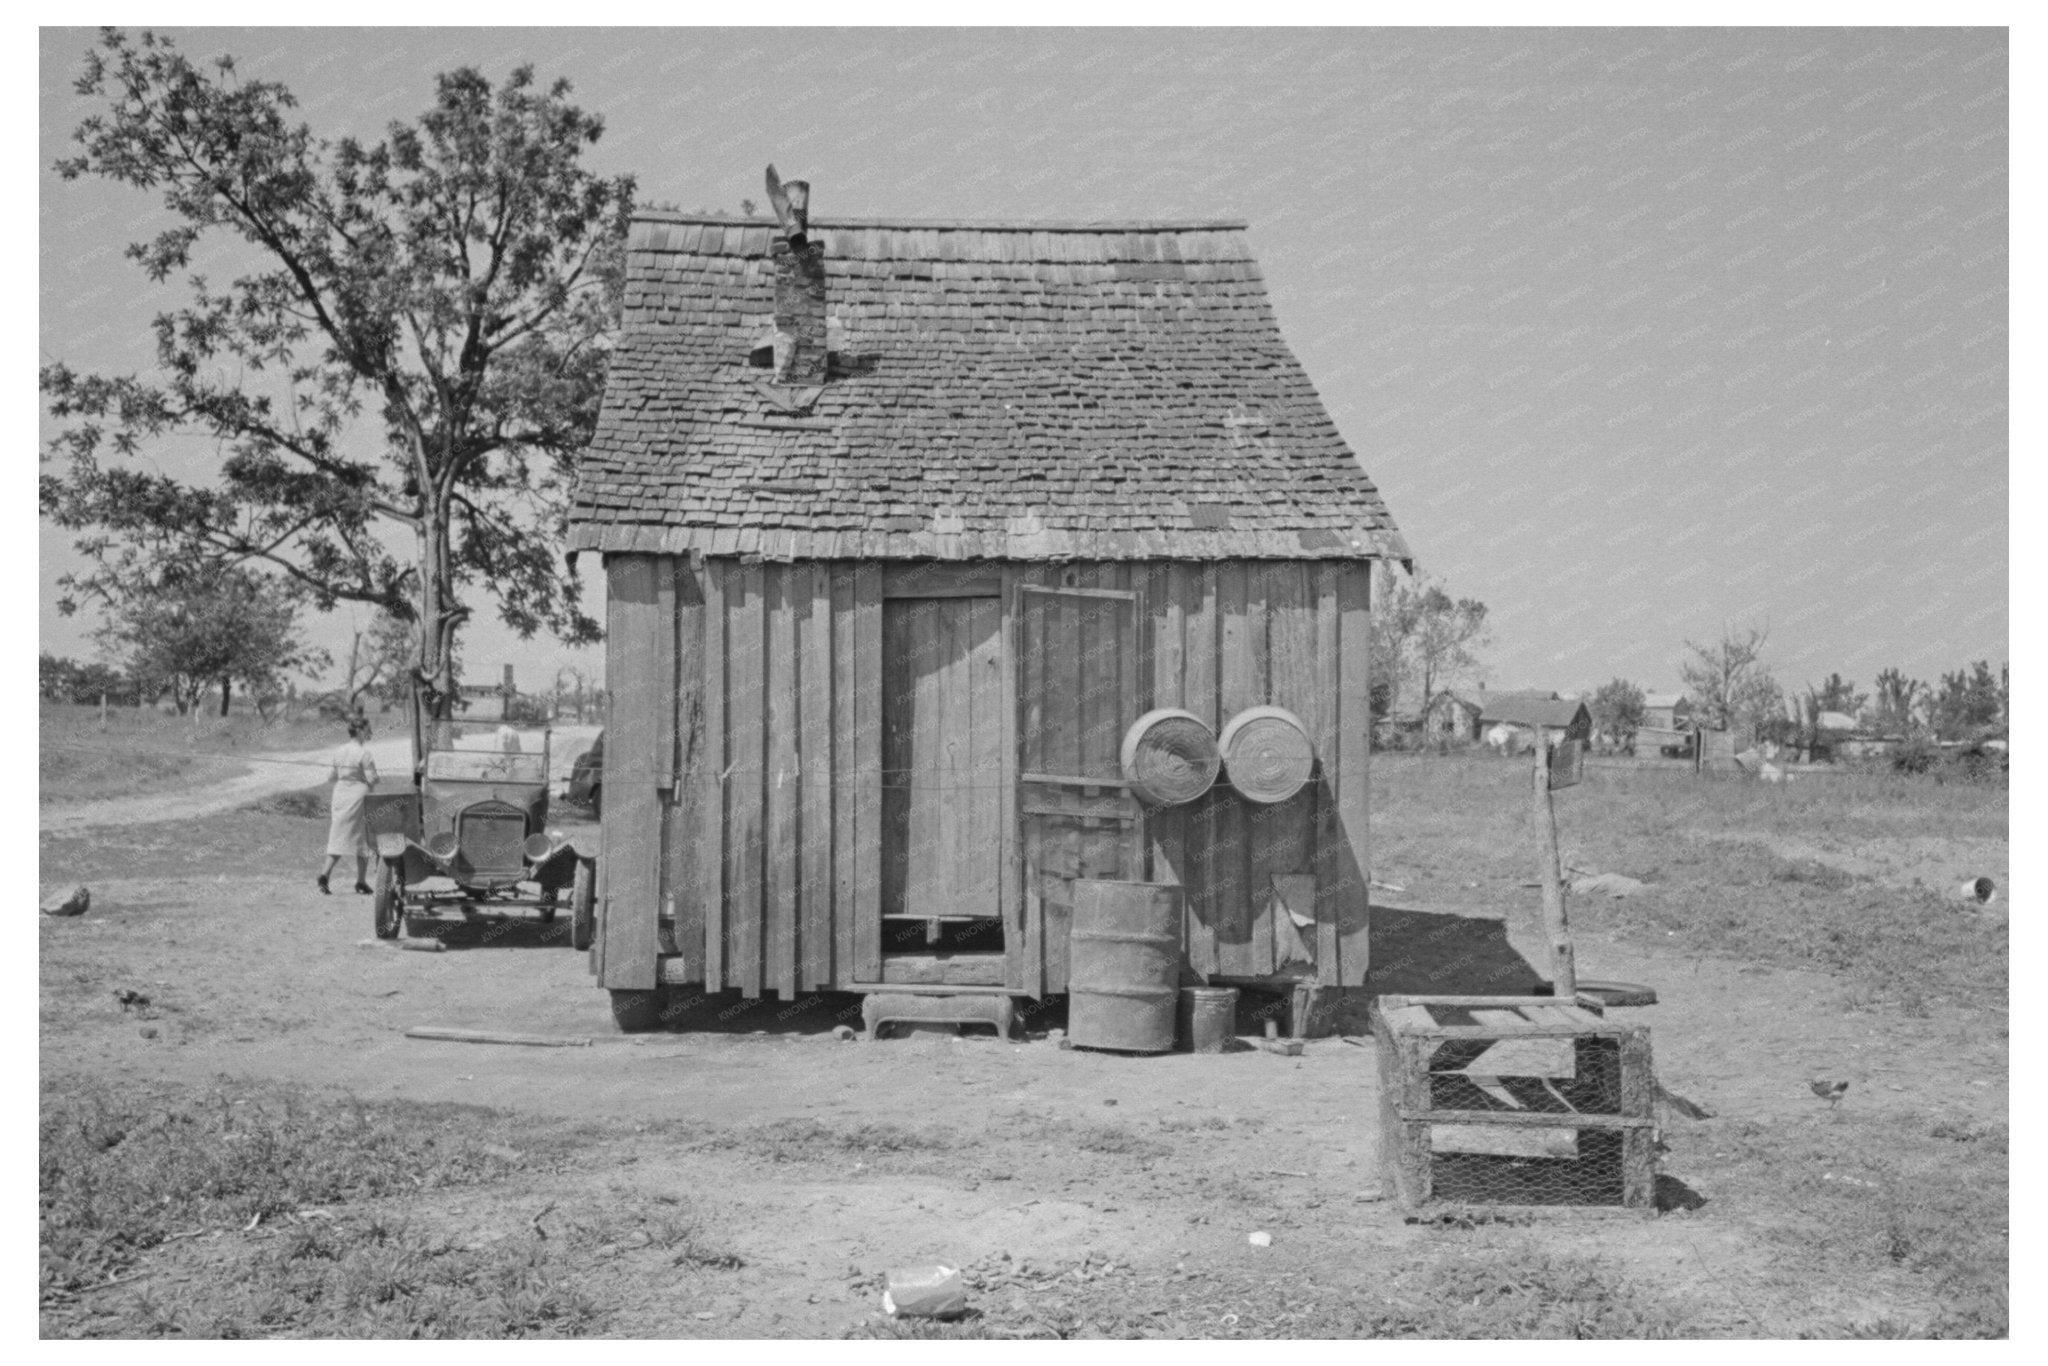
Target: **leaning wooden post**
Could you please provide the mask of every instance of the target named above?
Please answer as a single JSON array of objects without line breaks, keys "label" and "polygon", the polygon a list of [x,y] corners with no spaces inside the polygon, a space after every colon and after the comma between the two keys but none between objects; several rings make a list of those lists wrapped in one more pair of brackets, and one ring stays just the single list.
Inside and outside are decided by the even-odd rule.
[{"label": "leaning wooden post", "polygon": [[1539,838],[1543,918],[1551,953],[1554,998],[1568,1002],[1577,996],[1574,954],[1568,923],[1561,875],[1557,829],[1551,788],[1550,743],[1547,727],[1535,726],[1535,758],[1532,782],[1534,810]]}]

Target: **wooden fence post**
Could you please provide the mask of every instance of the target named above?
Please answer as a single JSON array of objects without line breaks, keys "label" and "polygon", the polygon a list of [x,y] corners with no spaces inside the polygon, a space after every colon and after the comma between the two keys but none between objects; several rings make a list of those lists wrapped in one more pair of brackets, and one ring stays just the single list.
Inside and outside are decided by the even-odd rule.
[{"label": "wooden fence post", "polygon": [[1573,947],[1569,931],[1560,866],[1554,803],[1550,787],[1549,737],[1548,728],[1538,724],[1535,728],[1533,779],[1534,813],[1540,848],[1539,856],[1544,924],[1551,951],[1553,991],[1555,998],[1568,1002],[1576,997],[1576,977]]}]

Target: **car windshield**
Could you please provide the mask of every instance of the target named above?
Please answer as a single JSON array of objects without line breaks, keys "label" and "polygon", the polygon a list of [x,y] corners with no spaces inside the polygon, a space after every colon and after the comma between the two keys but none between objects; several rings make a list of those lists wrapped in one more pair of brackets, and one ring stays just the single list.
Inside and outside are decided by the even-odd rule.
[{"label": "car windshield", "polygon": [[426,778],[433,779],[541,784],[547,781],[546,754],[511,754],[488,750],[433,750],[427,755]]},{"label": "car windshield", "polygon": [[429,721],[424,730],[426,753],[425,777],[441,779],[541,784],[548,780],[548,732],[521,734],[508,726],[442,721]]}]

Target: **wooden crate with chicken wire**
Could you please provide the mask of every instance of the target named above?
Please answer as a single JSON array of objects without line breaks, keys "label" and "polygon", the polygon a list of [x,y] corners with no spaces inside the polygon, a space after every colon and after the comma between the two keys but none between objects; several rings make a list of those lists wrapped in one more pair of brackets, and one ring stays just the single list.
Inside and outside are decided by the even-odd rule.
[{"label": "wooden crate with chicken wire", "polygon": [[1381,996],[1373,1019],[1379,1059],[1382,1160],[1389,1188],[1411,1209],[1434,1205],[1653,1208],[1656,1164],[1655,1089],[1648,1027],[1609,1022],[1587,998],[1448,996]]}]

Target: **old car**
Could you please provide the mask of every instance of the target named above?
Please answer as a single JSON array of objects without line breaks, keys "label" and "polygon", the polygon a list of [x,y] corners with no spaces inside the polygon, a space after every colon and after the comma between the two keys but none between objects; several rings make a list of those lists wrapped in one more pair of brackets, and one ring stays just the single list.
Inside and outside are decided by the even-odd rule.
[{"label": "old car", "polygon": [[453,726],[427,726],[416,790],[373,794],[368,800],[368,818],[379,861],[373,913],[375,935],[389,940],[408,930],[409,923],[451,912],[467,917],[511,911],[532,911],[543,924],[552,922],[567,899],[572,947],[586,950],[594,938],[596,833],[549,828],[549,753],[544,742],[539,753],[455,747]]},{"label": "old car", "polygon": [[604,732],[600,731],[590,748],[576,758],[567,790],[567,798],[572,803],[588,807],[594,816],[601,816],[604,743]]}]

